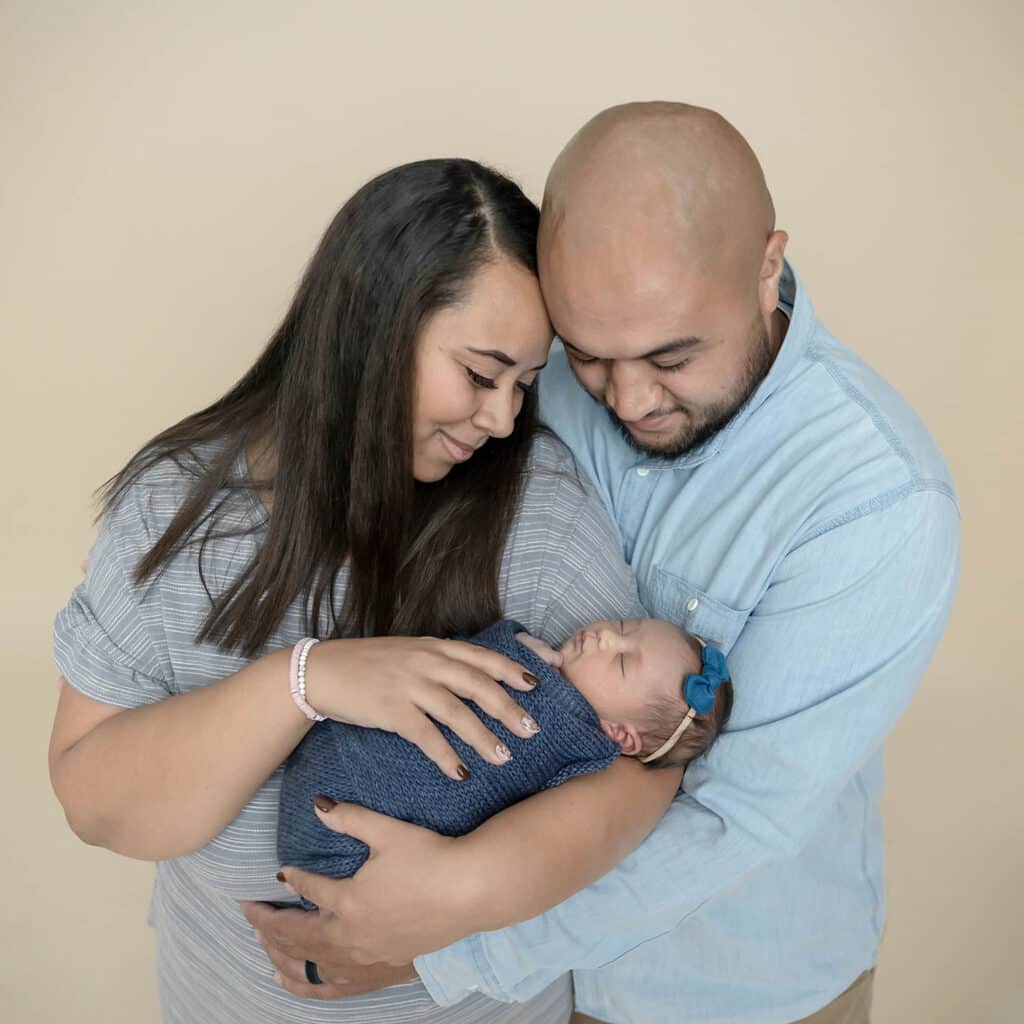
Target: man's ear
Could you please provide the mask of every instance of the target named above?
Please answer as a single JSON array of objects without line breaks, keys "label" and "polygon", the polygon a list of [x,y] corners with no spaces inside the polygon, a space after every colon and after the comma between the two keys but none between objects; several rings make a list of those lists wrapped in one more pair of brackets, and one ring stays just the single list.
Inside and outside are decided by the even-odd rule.
[{"label": "man's ear", "polygon": [[784,253],[789,236],[783,231],[773,231],[767,240],[759,274],[759,302],[765,321],[769,320],[777,307],[779,294],[779,284],[784,267]]},{"label": "man's ear", "polygon": [[602,732],[621,747],[622,753],[628,756],[636,756],[642,748],[641,738],[636,727],[628,723],[618,723],[601,720]]}]

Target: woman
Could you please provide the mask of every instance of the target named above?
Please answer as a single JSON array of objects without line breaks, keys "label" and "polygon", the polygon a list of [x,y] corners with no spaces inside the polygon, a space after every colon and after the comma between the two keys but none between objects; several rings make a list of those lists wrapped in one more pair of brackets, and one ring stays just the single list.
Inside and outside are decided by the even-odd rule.
[{"label": "woman", "polygon": [[[575,481],[567,454],[551,437],[535,437],[533,384],[552,339],[536,277],[537,210],[513,183],[469,160],[434,160],[399,167],[369,182],[345,205],[327,230],[282,324],[258,362],[223,399],[153,438],[106,486],[104,519],[85,580],[56,620],[55,647],[64,679],[51,742],[51,777],[72,827],[84,840],[133,857],[159,861],[150,919],[157,932],[161,999],[165,1021],[567,1021],[572,999],[567,979],[520,1007],[478,997],[441,1011],[417,982],[330,1004],[298,999],[279,989],[237,901],[286,899],[274,853],[280,764],[311,726],[310,712],[399,733],[422,748],[454,782],[466,771],[430,719],[444,722],[495,765],[504,759],[498,740],[459,698],[471,699],[524,738],[532,731],[498,680],[520,690],[533,684],[513,661],[466,644],[429,638],[473,631],[506,614],[552,643],[594,618],[634,614],[637,595],[612,528],[594,497]],[[309,652],[304,701],[289,691],[290,648],[304,635],[324,639]]]}]

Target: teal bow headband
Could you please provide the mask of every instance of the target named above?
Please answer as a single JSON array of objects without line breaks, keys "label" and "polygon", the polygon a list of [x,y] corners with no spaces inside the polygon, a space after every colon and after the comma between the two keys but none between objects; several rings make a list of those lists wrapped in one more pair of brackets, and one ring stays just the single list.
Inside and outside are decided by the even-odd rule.
[{"label": "teal bow headband", "polygon": [[717,648],[709,645],[699,637],[695,637],[702,648],[702,669],[700,674],[689,674],[684,679],[684,696],[687,704],[699,714],[706,714],[713,708],[718,687],[730,679],[728,668],[724,654]]}]

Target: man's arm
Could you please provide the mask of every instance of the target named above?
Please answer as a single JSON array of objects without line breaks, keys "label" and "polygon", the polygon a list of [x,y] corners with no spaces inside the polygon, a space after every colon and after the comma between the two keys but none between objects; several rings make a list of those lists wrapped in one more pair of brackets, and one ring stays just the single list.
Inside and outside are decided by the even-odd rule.
[{"label": "man's arm", "polygon": [[[805,846],[844,787],[877,750],[909,702],[937,644],[951,608],[959,562],[959,515],[946,494],[924,491],[910,495],[896,505],[854,519],[796,547],[784,560],[729,657],[738,697],[730,730],[687,772],[686,789],[643,845],[604,878],[537,918],[497,931],[481,933],[414,961],[434,1000],[446,1006],[477,990],[502,1000],[526,1000],[567,969],[601,967],[646,941],[672,930],[716,894],[729,890],[760,865],[795,854]],[[504,844],[505,886],[519,884],[507,874],[509,847],[523,841],[494,829],[490,838]],[[543,859],[545,852],[534,844],[533,857]]]}]

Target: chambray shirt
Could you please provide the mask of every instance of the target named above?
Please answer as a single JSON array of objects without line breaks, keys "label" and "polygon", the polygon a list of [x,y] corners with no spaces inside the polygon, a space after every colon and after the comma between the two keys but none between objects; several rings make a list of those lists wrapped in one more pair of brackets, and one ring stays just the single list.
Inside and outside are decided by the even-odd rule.
[{"label": "chambray shirt", "polygon": [[555,351],[541,382],[542,414],[567,443],[612,513],[646,609],[714,642],[729,654],[736,699],[728,730],[686,773],[683,788],[658,826],[639,848],[604,878],[536,919],[477,935],[415,961],[432,998],[445,1005],[477,990],[503,1000],[524,1000],[566,969],[573,969],[578,1008],[613,1024],[778,1024],[799,1019],[825,1006],[875,961],[883,926],[882,743],[911,700],[950,613],[959,565],[959,513],[949,472],[923,424],[895,391],[817,320],[809,298],[788,264],[779,300],[790,327],[773,367],[749,401],[716,437],[673,461],[641,456],[625,442],[602,408],[579,389],[562,351]]}]

